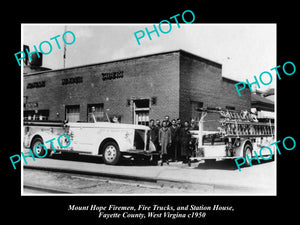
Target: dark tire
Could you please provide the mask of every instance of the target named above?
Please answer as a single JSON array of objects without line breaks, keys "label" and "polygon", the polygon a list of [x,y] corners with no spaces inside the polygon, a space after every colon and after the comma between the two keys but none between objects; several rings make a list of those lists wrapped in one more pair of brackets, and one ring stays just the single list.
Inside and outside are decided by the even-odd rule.
[{"label": "dark tire", "polygon": [[102,150],[103,156],[103,160],[105,164],[111,165],[115,165],[119,162],[121,155],[121,151],[120,153],[119,147],[116,142],[110,141],[106,143],[105,144],[103,147],[103,152]]},{"label": "dark tire", "polygon": [[37,145],[44,144],[43,139],[40,137],[35,137],[32,142],[30,147],[31,149],[34,154],[35,155],[40,158],[48,157],[50,155],[50,151],[48,149],[46,150],[45,151],[44,147],[40,146],[36,149],[36,151],[34,150]]},{"label": "dark tire", "polygon": [[248,144],[247,143],[244,147],[243,152],[243,156],[245,159],[245,164],[243,165],[248,166],[250,166],[250,162],[249,162],[247,157],[246,156],[247,154],[249,158],[252,158],[252,149],[253,151],[252,145]]},{"label": "dark tire", "polygon": [[154,165],[157,166],[158,165],[159,157],[160,156],[154,155],[152,157],[152,161],[151,159],[150,161],[151,157],[148,157],[148,161],[150,165]]}]

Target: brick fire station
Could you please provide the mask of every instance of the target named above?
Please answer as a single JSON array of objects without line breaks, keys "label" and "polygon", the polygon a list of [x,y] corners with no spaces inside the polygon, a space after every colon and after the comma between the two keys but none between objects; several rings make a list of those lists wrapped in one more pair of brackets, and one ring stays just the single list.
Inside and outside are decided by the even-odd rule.
[{"label": "brick fire station", "polygon": [[222,65],[218,63],[201,57],[182,50],[172,51],[112,61],[61,69],[24,73],[24,81],[23,85],[24,91],[24,116],[27,120],[36,118],[50,120],[91,121],[92,106],[94,107],[96,119],[100,121],[106,116],[106,112],[111,117],[116,115],[121,123],[128,123],[148,125],[150,119],[163,119],[165,115],[169,115],[171,119],[180,117],[182,120],[199,119],[199,113],[195,109],[202,106],[219,107],[230,109],[251,111],[251,92],[247,88],[240,98],[237,93],[234,85],[237,81],[222,77]]}]

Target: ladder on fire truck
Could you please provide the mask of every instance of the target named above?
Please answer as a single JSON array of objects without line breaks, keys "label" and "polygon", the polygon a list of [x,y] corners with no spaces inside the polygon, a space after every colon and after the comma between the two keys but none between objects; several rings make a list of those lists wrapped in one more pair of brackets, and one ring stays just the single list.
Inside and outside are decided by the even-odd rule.
[{"label": "ladder on fire truck", "polygon": [[208,107],[206,108],[202,107],[195,110],[202,112],[202,114],[199,123],[199,129],[200,133],[203,132],[203,125],[204,119],[208,113],[216,113],[220,114],[221,119],[219,120],[220,124],[219,131],[222,137],[233,138],[238,138],[245,137],[249,138],[254,137],[274,137],[274,125],[269,119],[269,122],[259,122],[255,114],[250,113],[244,109],[239,113],[236,111],[225,109],[219,107],[213,108]]}]

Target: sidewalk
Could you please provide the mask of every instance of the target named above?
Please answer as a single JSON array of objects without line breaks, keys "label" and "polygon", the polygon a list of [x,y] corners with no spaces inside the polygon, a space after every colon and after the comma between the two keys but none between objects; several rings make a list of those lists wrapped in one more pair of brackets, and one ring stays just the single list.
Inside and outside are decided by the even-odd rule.
[{"label": "sidewalk", "polygon": [[204,185],[209,185],[216,189],[216,188],[229,190],[247,195],[247,194],[264,195],[275,195],[276,183],[275,162],[271,162],[263,164],[259,164],[252,167],[243,168],[241,172],[237,170],[207,169],[199,168],[197,164],[193,163],[194,167],[188,168],[179,168],[173,165],[167,166],[154,166],[144,165],[140,166],[120,165],[112,166],[99,163],[94,163],[55,159],[37,159],[33,162],[32,158],[27,158],[28,165],[23,164],[25,168],[37,168],[45,170],[62,172],[66,172],[99,176],[113,177],[154,182],[158,182],[162,183],[167,182]]}]

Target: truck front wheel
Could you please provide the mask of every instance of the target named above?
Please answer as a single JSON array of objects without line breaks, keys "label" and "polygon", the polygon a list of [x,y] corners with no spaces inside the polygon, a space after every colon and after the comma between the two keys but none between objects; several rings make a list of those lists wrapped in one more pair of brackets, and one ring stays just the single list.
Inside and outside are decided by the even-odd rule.
[{"label": "truck front wheel", "polygon": [[114,165],[118,163],[121,155],[119,148],[119,146],[114,142],[109,141],[109,142],[106,143],[103,148],[103,159],[105,163],[105,164]]}]

